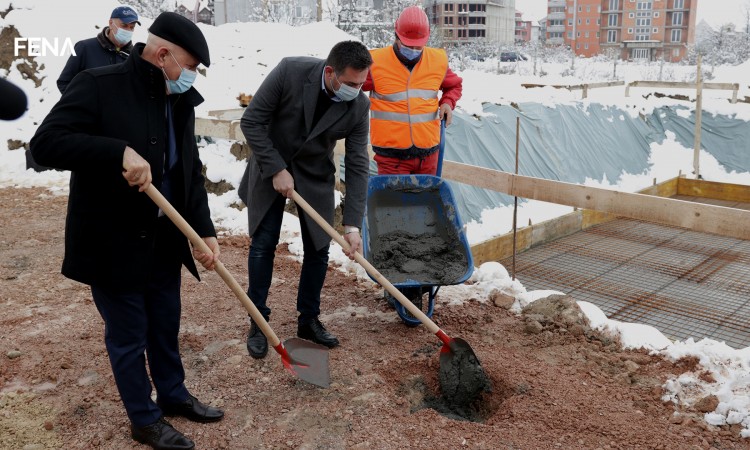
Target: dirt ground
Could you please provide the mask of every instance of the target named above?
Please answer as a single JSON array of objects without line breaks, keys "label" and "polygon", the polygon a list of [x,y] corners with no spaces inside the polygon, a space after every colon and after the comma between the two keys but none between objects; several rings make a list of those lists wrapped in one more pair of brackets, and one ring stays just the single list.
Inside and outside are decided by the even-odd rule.
[{"label": "dirt ground", "polygon": [[[331,268],[324,291],[322,319],[342,343],[330,352],[331,388],[321,389],[300,381],[282,369],[281,360],[273,351],[262,361],[251,360],[245,348],[247,321],[243,308],[216,274],[206,272],[200,284],[184,273],[181,349],[190,391],[204,401],[226,409],[224,421],[206,426],[177,418],[171,422],[204,449],[694,449],[748,449],[750,442],[741,439],[737,428],[706,426],[699,411],[681,410],[660,400],[665,379],[695,368],[695,361],[672,363],[644,353],[620,350],[616,342],[594,334],[564,313],[552,318],[541,310],[521,317],[506,311],[504,298],[473,300],[461,306],[439,306],[433,318],[451,336],[460,336],[472,345],[494,387],[480,404],[481,422],[453,420],[423,405],[439,394],[439,340],[422,327],[407,328],[382,298],[382,290],[368,281],[359,281]],[[129,425],[116,390],[103,342],[103,324],[93,305],[89,288],[61,277],[66,197],[52,197],[44,189],[1,189],[0,196],[0,449],[143,449],[129,437]],[[282,248],[277,259],[274,283],[269,302],[274,310],[271,324],[283,341],[296,332],[294,302],[300,265]],[[221,258],[240,283],[246,285],[247,237],[223,238]]]}]

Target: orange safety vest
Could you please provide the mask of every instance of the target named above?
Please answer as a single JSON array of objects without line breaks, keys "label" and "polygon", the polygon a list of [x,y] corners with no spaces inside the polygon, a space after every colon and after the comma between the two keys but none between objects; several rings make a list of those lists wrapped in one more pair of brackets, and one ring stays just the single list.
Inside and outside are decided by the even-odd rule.
[{"label": "orange safety vest", "polygon": [[370,137],[372,146],[376,147],[398,149],[408,149],[414,146],[425,149],[437,146],[440,141],[440,127],[438,115],[438,92],[447,72],[448,60],[445,50],[425,47],[420,60],[410,72],[397,57],[392,46],[371,50],[373,63],[370,69],[374,87],[371,94]]}]

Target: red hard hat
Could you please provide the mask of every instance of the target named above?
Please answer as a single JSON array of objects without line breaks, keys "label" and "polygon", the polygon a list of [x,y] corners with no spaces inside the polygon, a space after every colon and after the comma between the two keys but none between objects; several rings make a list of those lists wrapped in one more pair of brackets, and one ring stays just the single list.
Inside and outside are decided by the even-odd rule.
[{"label": "red hard hat", "polygon": [[429,38],[430,30],[428,17],[421,7],[417,6],[412,6],[404,9],[398,18],[395,25],[395,32],[401,42],[408,46],[425,46]]}]

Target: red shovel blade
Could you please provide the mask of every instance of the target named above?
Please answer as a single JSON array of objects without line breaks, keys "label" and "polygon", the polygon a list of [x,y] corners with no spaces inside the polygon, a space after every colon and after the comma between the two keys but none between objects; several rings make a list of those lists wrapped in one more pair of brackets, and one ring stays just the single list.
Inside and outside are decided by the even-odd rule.
[{"label": "red shovel blade", "polygon": [[329,349],[322,345],[298,338],[291,338],[273,348],[281,355],[283,365],[289,372],[303,380],[314,385],[325,388],[330,387],[329,356]]}]

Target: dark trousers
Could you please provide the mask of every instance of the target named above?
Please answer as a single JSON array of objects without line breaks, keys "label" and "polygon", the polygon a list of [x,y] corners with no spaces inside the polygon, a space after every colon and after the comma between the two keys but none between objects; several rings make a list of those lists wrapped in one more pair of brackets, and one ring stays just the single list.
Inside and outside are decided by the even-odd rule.
[{"label": "dark trousers", "polygon": [[167,227],[163,222],[168,219],[162,217],[152,267],[152,276],[145,288],[138,292],[123,292],[100,286],[92,286],[93,299],[105,323],[105,342],[117,387],[129,418],[134,426],[140,427],[156,422],[163,414],[151,397],[152,388],[146,368],[146,357],[153,383],[160,401],[167,403],[178,403],[188,399],[188,392],[184,385],[185,374],[179,353],[178,342],[181,307],[180,297],[181,263],[174,255],[180,253],[168,244],[170,239],[164,239]]},{"label": "dark trousers", "polygon": [[[252,237],[248,259],[249,283],[248,295],[265,319],[269,319],[271,310],[266,303],[272,279],[275,252],[279,239],[286,199],[279,195],[259,225]],[[300,216],[301,232],[304,253],[297,298],[297,310],[300,314],[298,323],[306,323],[318,317],[320,313],[320,295],[325,279],[327,269],[329,245],[316,250],[304,220]]]}]

